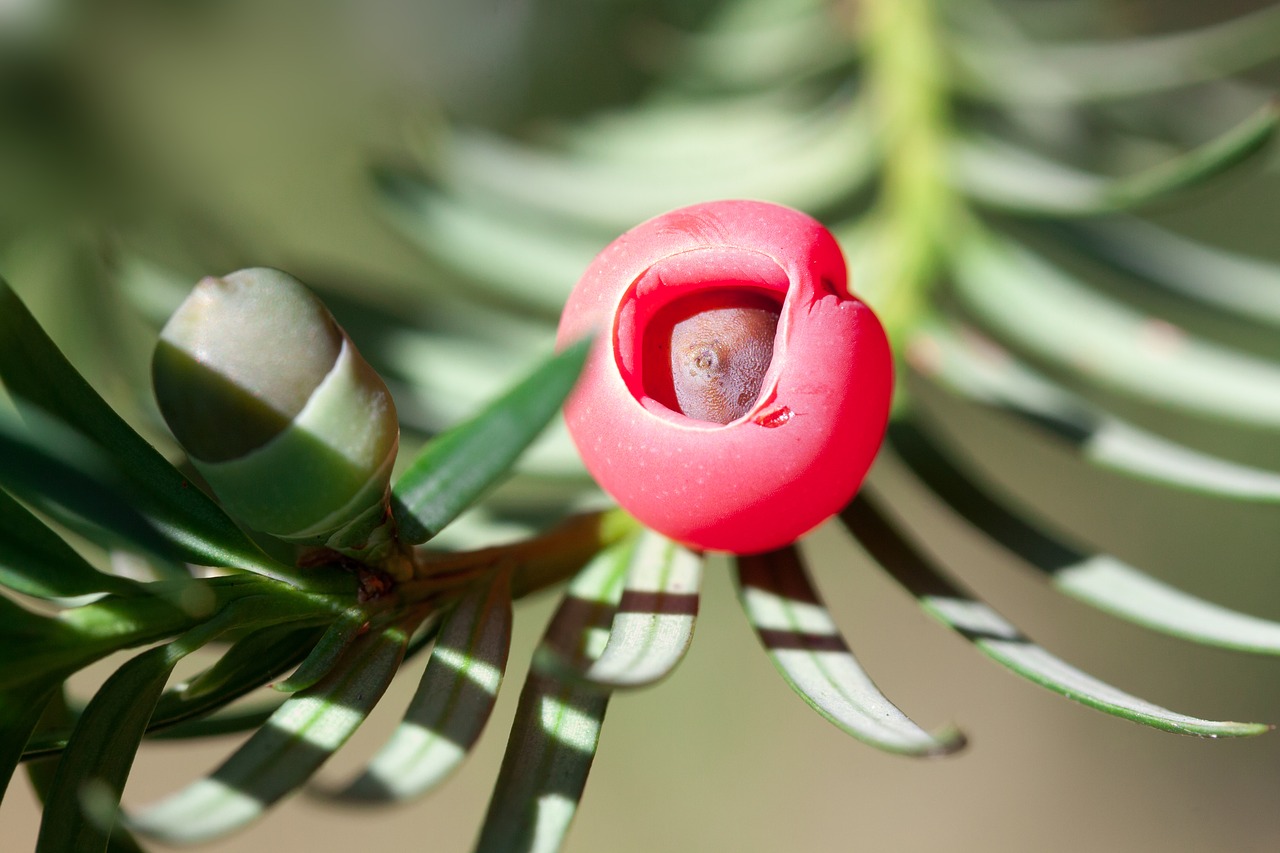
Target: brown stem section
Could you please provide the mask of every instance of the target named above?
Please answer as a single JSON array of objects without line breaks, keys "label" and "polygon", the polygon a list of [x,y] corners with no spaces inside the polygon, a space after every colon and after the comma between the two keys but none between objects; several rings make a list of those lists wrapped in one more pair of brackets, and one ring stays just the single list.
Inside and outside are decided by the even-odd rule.
[{"label": "brown stem section", "polygon": [[405,603],[437,597],[501,566],[513,567],[512,586],[513,597],[519,599],[567,580],[600,551],[638,529],[638,522],[618,509],[574,515],[542,535],[515,543],[457,554],[434,554],[421,550],[417,551],[417,577],[398,586],[391,597]]}]

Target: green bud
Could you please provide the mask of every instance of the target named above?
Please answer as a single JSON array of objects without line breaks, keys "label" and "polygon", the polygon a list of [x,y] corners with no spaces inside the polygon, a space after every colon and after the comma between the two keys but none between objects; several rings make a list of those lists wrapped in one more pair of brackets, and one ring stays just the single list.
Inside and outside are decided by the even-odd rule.
[{"label": "green bud", "polygon": [[338,538],[348,545],[352,530],[371,530],[383,519],[399,434],[395,408],[388,389],[317,297],[291,276],[277,270],[258,268],[202,279],[164,327],[153,358],[153,380],[160,409],[168,425],[227,510],[249,526],[285,539],[316,544]]}]

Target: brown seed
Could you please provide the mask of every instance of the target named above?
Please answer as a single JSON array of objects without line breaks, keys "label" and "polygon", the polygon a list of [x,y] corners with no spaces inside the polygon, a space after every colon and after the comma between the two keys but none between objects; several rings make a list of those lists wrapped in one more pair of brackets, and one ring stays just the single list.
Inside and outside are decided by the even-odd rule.
[{"label": "brown seed", "polygon": [[658,312],[650,326],[645,367],[647,391],[661,403],[692,418],[724,425],[746,414],[758,399],[764,376],[771,361],[780,305],[766,294],[756,291],[719,288],[678,300]]}]

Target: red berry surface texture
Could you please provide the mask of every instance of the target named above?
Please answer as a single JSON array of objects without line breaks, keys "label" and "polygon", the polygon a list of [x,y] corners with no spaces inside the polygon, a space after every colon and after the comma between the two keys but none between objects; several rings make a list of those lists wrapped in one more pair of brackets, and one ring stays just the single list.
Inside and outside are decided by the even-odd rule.
[{"label": "red berry surface texture", "polygon": [[656,531],[696,548],[752,554],[789,544],[841,508],[856,493],[883,439],[893,386],[891,352],[882,326],[870,308],[848,291],[845,260],[834,237],[813,218],[789,208],[755,201],[720,201],[677,209],[636,226],[605,248],[590,265],[567,301],[557,336],[561,348],[590,333],[598,336],[581,378],[565,409],[567,423],[585,464],[598,483],[625,509]]}]

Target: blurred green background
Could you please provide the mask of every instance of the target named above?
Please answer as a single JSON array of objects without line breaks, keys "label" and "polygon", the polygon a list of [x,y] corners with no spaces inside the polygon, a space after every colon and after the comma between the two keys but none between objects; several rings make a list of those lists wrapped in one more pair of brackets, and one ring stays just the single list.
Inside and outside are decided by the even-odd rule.
[{"label": "blurred green background", "polygon": [[[0,1],[0,80],[7,124],[0,128],[0,266],[96,381],[124,385],[118,397],[140,397],[152,333],[142,320],[121,320],[128,333],[97,336],[105,299],[99,292],[60,286],[70,270],[125,245],[160,260],[277,266],[385,307],[413,297],[440,270],[387,223],[370,176],[373,164],[413,162],[440,116],[514,133],[634,98],[653,85],[652,22],[693,23],[715,12],[718,3],[468,0],[210,0],[80,3]],[[928,727],[954,721],[970,735],[970,748],[949,760],[915,761],[878,753],[853,741],[813,714],[775,675],[735,602],[724,560],[710,564],[696,641],[685,663],[662,686],[615,698],[569,849],[583,851],[1102,850],[1274,850],[1280,838],[1276,797],[1280,737],[1218,742],[1170,736],[1100,715],[1014,679],[933,623],[832,524],[806,541],[817,580],[866,668],[903,709]],[[1157,489],[1078,466],[1065,452],[970,410],[954,407],[969,449],[996,479],[1071,530],[1171,583],[1258,615],[1280,618],[1280,528],[1274,506],[1235,506]],[[965,580],[1045,646],[1088,672],[1167,706],[1218,719],[1280,721],[1280,664],[1161,637],[1067,600],[906,486],[886,478],[917,511],[910,524],[936,527],[949,559],[969,567]],[[420,802],[388,811],[350,811],[311,799],[295,799],[243,834],[207,848],[213,850],[468,849],[485,808],[528,654],[555,602],[545,598],[518,608],[516,644],[499,708],[476,754],[444,789]],[[1273,157],[1270,169],[1156,213],[1157,220],[1228,246],[1280,260],[1280,177]],[[1254,8],[1256,3],[1026,1],[1013,4],[1028,22],[1100,10],[1111,32],[1168,30]],[[146,744],[124,800],[143,803],[214,766],[234,745],[224,740],[197,745]],[[325,778],[343,778],[390,728],[416,681],[403,676],[350,747],[325,770]],[[32,849],[39,815],[26,786],[16,781],[0,809],[0,848]],[[1275,64],[1252,75],[1256,83],[1273,85]],[[98,231],[104,221],[119,226],[105,248]]]}]

